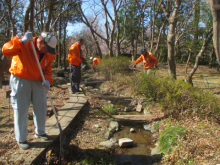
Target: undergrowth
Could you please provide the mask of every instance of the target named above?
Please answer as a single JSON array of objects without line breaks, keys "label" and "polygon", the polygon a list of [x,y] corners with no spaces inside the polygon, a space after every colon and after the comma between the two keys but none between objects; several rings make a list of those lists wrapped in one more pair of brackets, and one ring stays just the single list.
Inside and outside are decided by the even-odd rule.
[{"label": "undergrowth", "polygon": [[179,139],[183,138],[185,133],[184,132],[184,128],[179,125],[173,126],[169,123],[171,123],[170,121],[167,125],[166,129],[160,134],[159,141],[160,145],[159,147],[161,152],[166,153],[170,153],[172,151],[172,147],[177,145],[178,139]]},{"label": "undergrowth", "polygon": [[[156,74],[146,75],[148,74],[141,73],[138,78],[137,74],[134,79],[133,77],[130,82],[135,89],[136,94],[146,95],[146,100],[157,102],[162,106],[162,110],[167,118],[164,120],[160,121],[156,127],[160,127],[159,146],[161,152],[165,154],[161,163],[168,164],[195,164],[195,162],[206,162],[210,158],[215,161],[220,159],[216,156],[220,151],[215,148],[220,145],[217,141],[215,142],[216,146],[205,145],[200,142],[201,141],[208,143],[210,138],[216,139],[218,136],[219,129],[215,129],[215,125],[219,126],[220,102],[212,93],[203,91],[198,88],[192,86],[181,80],[175,80],[169,77],[161,77]],[[197,126],[199,120],[204,120],[198,125]],[[201,127],[198,133],[197,131],[199,126]],[[211,128],[209,130],[203,131],[207,128]],[[167,122],[171,124],[167,126]]]},{"label": "undergrowth", "polygon": [[100,72],[104,75],[106,80],[113,80],[114,76],[115,75],[119,73],[126,73],[130,70],[129,67],[129,62],[130,64],[129,58],[125,57],[114,57],[108,58],[110,57],[104,57],[102,60],[102,61],[97,67],[98,70],[100,70]]},{"label": "undergrowth", "polygon": [[161,152],[165,154],[161,162],[163,164],[206,164],[220,163],[220,147],[219,134],[220,130],[219,128],[220,104],[219,99],[215,97],[213,93],[202,90],[187,83],[182,80],[175,80],[169,77],[163,76],[159,76],[159,74],[151,74],[132,72],[126,78],[121,76],[116,72],[107,71],[112,73],[111,78],[115,80],[116,88],[118,88],[123,85],[129,85],[132,94],[138,96],[145,96],[147,101],[159,103],[164,114],[165,118],[154,123],[154,128],[159,130],[159,147]]},{"label": "undergrowth", "polygon": [[114,115],[117,114],[116,110],[113,106],[109,105],[103,105],[102,109],[107,113]]},{"label": "undergrowth", "polygon": [[187,83],[181,80],[175,80],[169,77],[161,77],[152,74],[148,75],[143,72],[140,76],[140,80],[135,79],[131,82],[135,88],[138,92],[145,95],[147,100],[159,102],[165,114],[170,115],[175,118],[185,115],[194,117],[198,115],[206,119],[217,118],[220,114],[220,105],[219,101],[212,93],[203,91],[198,88],[194,87]]}]

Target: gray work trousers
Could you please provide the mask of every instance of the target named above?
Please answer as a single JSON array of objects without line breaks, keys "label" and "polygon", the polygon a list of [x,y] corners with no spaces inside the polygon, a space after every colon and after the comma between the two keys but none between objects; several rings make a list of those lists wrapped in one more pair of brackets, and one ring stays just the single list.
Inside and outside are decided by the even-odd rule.
[{"label": "gray work trousers", "polygon": [[27,141],[28,114],[29,108],[30,107],[30,103],[32,103],[33,107],[33,117],[35,128],[35,133],[41,135],[45,134],[45,126],[47,110],[47,103],[46,90],[41,81],[37,81],[25,79],[16,76],[12,74],[11,75],[10,79],[11,93],[11,101],[14,112],[14,128],[16,141],[21,142]]}]

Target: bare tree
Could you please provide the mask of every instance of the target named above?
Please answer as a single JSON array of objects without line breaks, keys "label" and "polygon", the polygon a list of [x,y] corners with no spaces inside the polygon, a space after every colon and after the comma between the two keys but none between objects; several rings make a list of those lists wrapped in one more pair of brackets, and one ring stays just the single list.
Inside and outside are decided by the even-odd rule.
[{"label": "bare tree", "polygon": [[[112,14],[111,16],[109,9],[107,6],[108,0],[105,3],[104,0],[101,0],[102,6],[103,6],[105,21],[105,30],[107,39],[106,41],[108,46],[109,52],[110,57],[113,57],[113,47],[114,35],[116,23],[118,18],[117,15],[120,8],[121,8],[122,0],[111,0],[112,5],[114,13],[112,18]],[[111,26],[110,24],[108,20],[111,20]]]},{"label": "bare tree", "polygon": [[161,35],[166,23],[166,21],[164,21],[161,27],[158,35],[157,40],[156,46],[154,51],[154,55],[159,59],[159,55],[158,51],[161,37]]},{"label": "bare tree", "polygon": [[95,11],[94,14],[95,15],[94,18],[87,18],[82,9],[80,5],[77,11],[81,14],[80,15],[81,20],[90,30],[93,38],[97,47],[97,51],[100,58],[102,58],[102,54],[99,43],[97,37],[97,36],[103,40],[107,42],[106,40],[108,40],[102,36],[103,35],[99,33],[97,27],[98,27],[97,20],[98,15],[97,15]]},{"label": "bare tree", "polygon": [[[153,17],[151,22],[152,22],[151,28],[151,32],[150,36],[151,34],[150,41],[150,50],[152,53],[154,42],[154,38],[155,36],[154,35],[155,31],[156,23],[155,23],[159,13],[159,6],[162,4],[160,4],[158,5],[156,0],[154,0],[154,5],[153,3],[151,11],[155,11],[153,13]],[[163,23],[163,25],[162,28],[164,25]],[[159,42],[159,37],[158,40]],[[157,5],[158,7],[156,7]]]},{"label": "bare tree", "polygon": [[[84,13],[84,12],[80,6],[78,11],[81,15],[81,19],[84,24],[89,28],[92,34],[98,49],[98,51],[100,51],[97,40],[97,37],[101,38],[105,42],[108,47],[110,57],[111,56],[113,56],[113,42],[115,38],[114,36],[115,28],[116,30],[117,15],[122,3],[122,0],[111,0],[111,4],[108,0],[107,1],[101,0],[101,2],[102,10],[98,10],[94,11],[94,17],[93,21],[90,21]],[[104,12],[104,16],[105,24],[104,22],[105,28],[105,35],[99,33],[94,27],[97,27],[93,25],[94,23],[100,15],[100,14]],[[100,9],[100,6],[98,6],[98,3],[94,2],[94,5],[99,7]],[[113,14],[111,14],[110,10],[113,9]],[[111,23],[109,22],[110,20],[111,22]],[[110,8],[111,6],[111,9]]]}]

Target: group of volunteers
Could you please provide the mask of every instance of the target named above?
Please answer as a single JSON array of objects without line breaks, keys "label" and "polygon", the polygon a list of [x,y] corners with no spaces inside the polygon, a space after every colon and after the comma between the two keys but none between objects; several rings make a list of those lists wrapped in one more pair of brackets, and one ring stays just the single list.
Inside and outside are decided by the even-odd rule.
[{"label": "group of volunteers", "polygon": [[[24,150],[29,149],[31,144],[27,141],[28,113],[31,102],[33,106],[33,117],[35,128],[35,137],[39,138],[46,141],[51,140],[45,131],[45,127],[47,110],[47,92],[50,88],[50,86],[53,82],[52,77],[52,63],[55,58],[55,50],[57,43],[57,39],[51,32],[42,32],[39,36],[33,37],[32,32],[26,32],[24,36],[22,37],[15,36],[8,42],[3,45],[2,52],[6,57],[12,57],[11,64],[9,71],[11,74],[10,78],[11,98],[11,102],[14,112],[14,126],[15,138],[19,147]],[[83,90],[80,90],[81,72],[81,64],[87,64],[82,51],[82,47],[84,43],[84,39],[80,39],[69,48],[68,58],[70,73],[71,90],[73,94]],[[143,47],[140,51],[141,56],[134,62],[134,67],[142,61],[147,72],[156,67],[158,64],[157,58],[150,52],[146,51]],[[100,59],[96,57],[89,57],[93,64],[93,70],[96,71],[96,66],[100,63]],[[45,79],[45,83],[42,83],[41,71],[42,71]],[[39,62],[36,61],[36,53],[38,58]]]}]

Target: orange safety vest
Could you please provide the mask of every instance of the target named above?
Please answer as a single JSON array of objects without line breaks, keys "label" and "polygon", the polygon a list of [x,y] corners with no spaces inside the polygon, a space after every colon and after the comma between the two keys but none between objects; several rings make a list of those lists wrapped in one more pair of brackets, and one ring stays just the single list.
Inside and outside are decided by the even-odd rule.
[{"label": "orange safety vest", "polygon": [[[13,57],[11,62],[11,66],[9,70],[10,73],[14,75],[25,79],[41,81],[42,80],[39,68],[38,67],[32,47],[31,43],[29,42],[22,44],[20,40],[22,38],[15,36],[8,42],[4,44],[2,50],[3,54],[7,57]],[[40,62],[41,67],[45,78],[47,80],[52,84],[53,83],[52,76],[52,63],[55,57],[55,55],[48,52],[43,56],[43,57]],[[33,38],[33,41],[36,49],[36,41],[38,37],[38,36]],[[39,54],[36,50],[38,56],[39,59]]]},{"label": "orange safety vest", "polygon": [[151,52],[147,52],[147,55],[145,56],[141,54],[141,55],[134,63],[138,64],[139,63],[144,60],[147,62],[144,64],[144,68],[147,69],[151,69],[158,65],[158,61],[156,57],[154,57],[154,56]]},{"label": "orange safety vest", "polygon": [[[81,59],[85,59],[84,58],[82,51],[79,47],[77,43],[76,43],[72,45],[69,50],[68,56],[68,60],[69,64],[78,66],[84,61]],[[81,54],[80,56],[80,52],[81,50]]]},{"label": "orange safety vest", "polygon": [[95,57],[96,58],[93,58],[92,62],[93,60],[93,66],[95,67],[99,64],[101,60],[99,58]]}]

